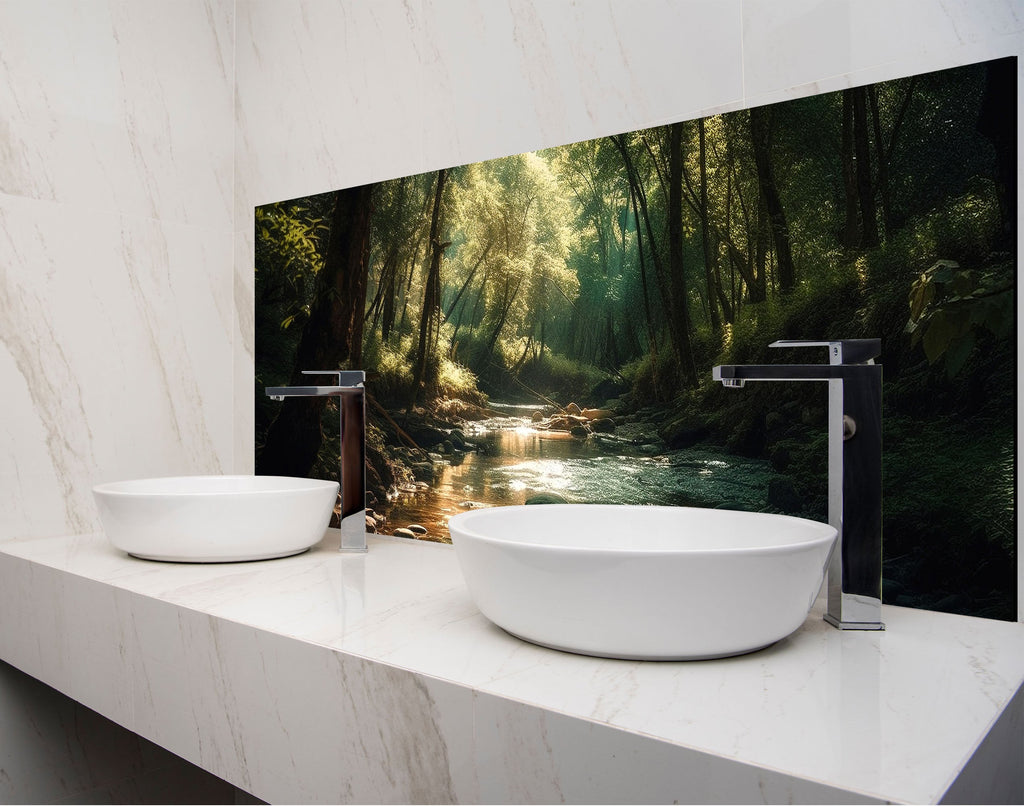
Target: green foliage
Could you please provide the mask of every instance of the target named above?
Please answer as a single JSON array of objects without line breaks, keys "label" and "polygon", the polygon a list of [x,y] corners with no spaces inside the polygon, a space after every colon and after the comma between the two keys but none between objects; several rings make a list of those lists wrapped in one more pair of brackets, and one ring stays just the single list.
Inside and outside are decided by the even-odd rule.
[{"label": "green foliage", "polygon": [[909,290],[910,318],[907,327],[914,345],[921,344],[930,363],[935,363],[942,359],[948,374],[953,377],[960,372],[974,349],[979,331],[986,330],[999,339],[1006,338],[1012,330],[1014,313],[1012,265],[1003,263],[987,271],[964,269],[955,262],[941,259],[920,275]]},{"label": "green foliage", "polygon": [[599,369],[564,356],[564,355],[546,352],[526,362],[518,373],[518,380],[531,390],[538,392],[564,405],[570,402],[580,402],[584,395],[604,378],[606,374]]},{"label": "green foliage", "polygon": [[905,327],[913,346],[921,345],[930,364],[942,362],[949,377],[959,375],[974,352],[982,334],[986,332],[997,339],[1007,339],[1012,332],[1015,310],[1014,300],[1015,266],[1011,256],[991,253],[991,245],[996,241],[999,225],[998,203],[991,183],[975,181],[969,191],[912,223],[905,236],[911,265],[934,260],[916,275],[908,290],[909,316]]},{"label": "green foliage", "polygon": [[415,348],[415,337],[410,332],[393,342],[383,342],[375,336],[364,341],[363,358],[366,366],[372,369],[373,395],[382,403],[397,403],[407,401],[413,382],[413,366],[410,358]]},{"label": "green foliage", "polygon": [[678,362],[671,350],[665,349],[656,354],[648,353],[622,367],[621,375],[631,386],[633,400],[643,401],[647,404],[667,403],[673,400],[683,384]]},{"label": "green foliage", "polygon": [[316,276],[323,266],[320,241],[327,228],[308,206],[292,202],[284,202],[255,208],[256,243],[256,275],[261,303],[265,306],[276,306],[282,329],[304,324],[309,315]]},{"label": "green foliage", "polygon": [[438,379],[438,392],[442,397],[455,398],[480,404],[484,403],[486,399],[477,389],[477,376],[466,367],[450,359],[446,356],[441,356],[439,360]]},{"label": "green foliage", "polygon": [[[958,418],[949,417],[931,418],[927,422],[891,415],[885,419],[885,443],[899,450],[887,451],[885,472],[886,518],[891,527],[887,536],[894,554],[904,552],[921,541],[938,542],[967,569],[972,563],[969,553],[977,536],[985,535],[1010,557],[1016,548],[1014,477],[1014,424],[1003,419],[985,419],[984,428],[978,429]],[[936,450],[937,442],[941,444],[943,450]]]}]

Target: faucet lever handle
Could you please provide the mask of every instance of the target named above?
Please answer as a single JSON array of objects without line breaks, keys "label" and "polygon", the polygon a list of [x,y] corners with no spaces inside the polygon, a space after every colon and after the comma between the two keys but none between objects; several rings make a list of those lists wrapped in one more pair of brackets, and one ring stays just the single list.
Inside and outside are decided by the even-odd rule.
[{"label": "faucet lever handle", "polygon": [[822,340],[777,340],[769,344],[770,348],[789,347],[827,347],[829,351],[829,363],[834,365],[841,364],[871,364],[881,354],[881,340],[877,338],[868,339],[850,339],[826,341]]}]

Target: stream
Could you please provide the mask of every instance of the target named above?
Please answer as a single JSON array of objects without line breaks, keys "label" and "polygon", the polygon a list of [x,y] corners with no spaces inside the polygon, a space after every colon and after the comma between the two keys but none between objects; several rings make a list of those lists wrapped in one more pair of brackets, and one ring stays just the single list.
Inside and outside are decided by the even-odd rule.
[{"label": "stream", "polygon": [[466,440],[479,449],[435,462],[433,484],[400,492],[397,498],[374,508],[387,517],[386,533],[411,524],[423,525],[432,538],[448,538],[447,521],[453,515],[474,507],[519,504],[538,494],[555,494],[572,503],[653,504],[764,510],[771,467],[767,461],[727,455],[708,445],[670,451],[657,435],[655,424],[637,422],[621,424],[613,433],[592,435],[582,440],[566,433],[540,430],[532,426],[531,417],[541,406],[490,403],[501,415],[467,425],[463,430]]}]

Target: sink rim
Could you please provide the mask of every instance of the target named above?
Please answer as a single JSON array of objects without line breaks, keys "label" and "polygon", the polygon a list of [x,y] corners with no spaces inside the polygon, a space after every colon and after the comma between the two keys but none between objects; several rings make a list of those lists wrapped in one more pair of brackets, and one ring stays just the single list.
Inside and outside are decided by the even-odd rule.
[{"label": "sink rim", "polygon": [[[299,477],[234,474],[204,474],[200,475],[180,475],[130,479],[106,482],[93,486],[93,494],[132,497],[152,496],[165,497],[186,497],[216,495],[260,495],[322,489],[338,485],[335,481]],[[225,487],[221,489],[188,489],[186,483],[249,482],[259,482],[250,487]],[[179,489],[146,489],[158,483],[180,483]]]},{"label": "sink rim", "polygon": [[[839,530],[827,523],[791,515],[688,506],[567,503],[561,504],[495,506],[456,514],[449,519],[449,526],[453,523],[473,539],[512,546],[526,546],[546,551],[652,555],[713,555],[739,553],[788,553],[799,547],[807,547],[834,542]],[[479,527],[473,528],[474,521],[497,517],[498,513],[514,518],[516,512],[530,512],[529,517],[543,518],[545,513],[561,513],[571,510],[595,512],[603,510],[620,514],[625,511],[652,512],[676,517],[681,514],[702,515],[708,513],[717,513],[740,520],[769,520],[780,525],[797,526],[809,535],[800,539],[759,545],[694,547],[674,545],[655,546],[630,543],[604,545],[564,543],[559,540],[540,542],[515,536],[497,536],[481,532]],[[630,540],[651,538],[651,533],[631,535]]]}]

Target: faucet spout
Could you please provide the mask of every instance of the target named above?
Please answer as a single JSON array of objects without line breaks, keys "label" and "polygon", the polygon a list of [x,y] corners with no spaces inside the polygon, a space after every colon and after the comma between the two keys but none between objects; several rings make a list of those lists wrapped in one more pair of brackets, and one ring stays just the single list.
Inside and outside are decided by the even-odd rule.
[{"label": "faucet spout", "polygon": [[828,570],[826,621],[841,629],[884,630],[881,618],[882,505],[881,492],[881,409],[882,366],[873,362],[880,353],[880,339],[857,339],[838,341],[776,341],[770,347],[828,347],[830,364],[721,365],[713,368],[712,377],[727,387],[739,388],[749,381],[827,381],[829,385],[828,450],[829,522],[839,533],[837,548],[833,553]]},{"label": "faucet spout", "polygon": [[361,371],[338,371],[303,371],[303,375],[330,375],[336,379],[335,385],[315,386],[267,387],[265,392],[273,400],[283,400],[287,397],[338,397],[340,414],[340,447],[339,478],[341,493],[341,552],[367,552],[365,509],[366,505],[365,476],[365,373]]},{"label": "faucet spout", "polygon": [[738,380],[741,386],[747,381],[826,381],[858,378],[866,376],[877,370],[877,365],[871,364],[836,365],[816,364],[770,364],[766,365],[720,365],[712,368],[712,379],[722,382],[724,386],[735,387]]}]

